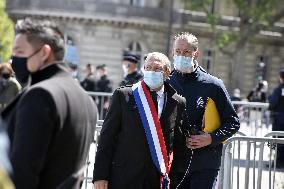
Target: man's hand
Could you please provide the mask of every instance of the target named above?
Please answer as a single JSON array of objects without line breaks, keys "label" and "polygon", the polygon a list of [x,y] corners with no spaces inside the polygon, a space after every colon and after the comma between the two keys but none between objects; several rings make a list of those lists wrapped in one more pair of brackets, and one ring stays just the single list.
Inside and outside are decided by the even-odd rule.
[{"label": "man's hand", "polygon": [[106,180],[97,180],[99,181],[95,181],[93,187],[93,189],[108,189],[108,181]]},{"label": "man's hand", "polygon": [[203,133],[199,135],[191,135],[191,136],[186,138],[186,144],[188,148],[195,149],[204,147],[210,145],[212,141],[211,135],[207,133]]}]

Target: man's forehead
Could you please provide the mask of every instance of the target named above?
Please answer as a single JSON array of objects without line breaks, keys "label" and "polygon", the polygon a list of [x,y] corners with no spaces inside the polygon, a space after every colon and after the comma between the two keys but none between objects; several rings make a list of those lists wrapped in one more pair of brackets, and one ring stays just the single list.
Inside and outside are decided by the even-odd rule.
[{"label": "man's forehead", "polygon": [[183,39],[179,39],[175,41],[174,46],[175,49],[181,48],[185,48],[190,50],[194,50],[194,49],[191,42],[189,40]]},{"label": "man's forehead", "polygon": [[180,45],[186,45],[191,46],[192,42],[189,40],[185,38],[181,38],[183,39],[178,39],[175,41],[175,45],[179,44]]},{"label": "man's forehead", "polygon": [[26,48],[29,44],[27,40],[27,36],[24,34],[17,34],[15,37],[13,48],[15,50],[23,48]]},{"label": "man's forehead", "polygon": [[162,59],[160,57],[156,56],[152,55],[154,56],[151,56],[147,58],[147,62],[148,62],[151,63],[149,62],[154,63],[154,62],[157,63],[162,62]]}]

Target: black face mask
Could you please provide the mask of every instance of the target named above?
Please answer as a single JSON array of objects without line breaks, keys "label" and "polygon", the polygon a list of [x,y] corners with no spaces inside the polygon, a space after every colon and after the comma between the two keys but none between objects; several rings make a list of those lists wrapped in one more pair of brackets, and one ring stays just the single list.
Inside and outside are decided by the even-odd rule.
[{"label": "black face mask", "polygon": [[21,57],[13,56],[11,57],[12,63],[11,65],[13,70],[14,70],[16,77],[17,80],[22,84],[27,82],[29,77],[30,73],[27,67],[27,63],[29,58],[30,58],[40,51],[41,49],[41,48],[37,50],[28,57]]}]

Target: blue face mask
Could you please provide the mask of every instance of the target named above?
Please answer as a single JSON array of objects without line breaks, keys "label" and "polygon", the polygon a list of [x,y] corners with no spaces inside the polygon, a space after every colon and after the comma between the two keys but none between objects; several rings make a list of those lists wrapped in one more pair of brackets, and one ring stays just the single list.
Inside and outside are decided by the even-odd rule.
[{"label": "blue face mask", "polygon": [[149,88],[150,86],[150,89],[156,89],[162,86],[164,81],[163,77],[163,73],[161,72],[148,71],[144,71],[144,81]]},{"label": "blue face mask", "polygon": [[194,59],[190,57],[180,56],[174,56],[174,60],[173,64],[174,64],[176,69],[181,72],[186,73],[184,72],[188,72],[193,68],[194,64]]}]

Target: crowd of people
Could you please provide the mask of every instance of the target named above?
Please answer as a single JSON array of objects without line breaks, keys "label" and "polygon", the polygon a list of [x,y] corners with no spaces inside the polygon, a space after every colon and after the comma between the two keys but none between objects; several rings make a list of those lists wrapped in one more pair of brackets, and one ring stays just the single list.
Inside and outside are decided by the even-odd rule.
[{"label": "crowd of people", "polygon": [[[145,57],[142,73],[139,69],[140,57],[127,52],[123,55],[122,66],[124,77],[118,88],[113,91],[113,83],[108,77],[107,64],[95,65],[89,63],[80,71],[78,65],[64,62],[64,36],[52,21],[34,20],[27,18],[16,23],[11,63],[0,64],[0,110],[1,114],[0,125],[0,185],[5,182],[6,188],[29,189],[79,189],[86,165],[86,161],[98,118],[98,107],[103,107],[104,120],[96,153],[93,175],[94,189],[151,189],[155,188],[172,189],[190,189],[195,188],[210,189],[215,186],[221,161],[223,141],[234,135],[240,128],[239,119],[232,102],[241,100],[240,89],[235,89],[231,99],[222,80],[207,73],[198,63],[199,51],[199,43],[196,36],[185,32],[175,36],[173,44],[173,62],[161,52],[149,52]],[[280,84],[269,98],[267,81],[260,81],[247,97],[248,102],[269,102],[274,119],[273,130],[284,130],[284,69],[279,74]],[[205,121],[205,111],[210,100],[218,113],[219,124],[213,127]],[[85,92],[113,92],[111,101],[104,97],[92,98]],[[283,160],[283,147],[279,146],[277,162],[282,166]]]}]

